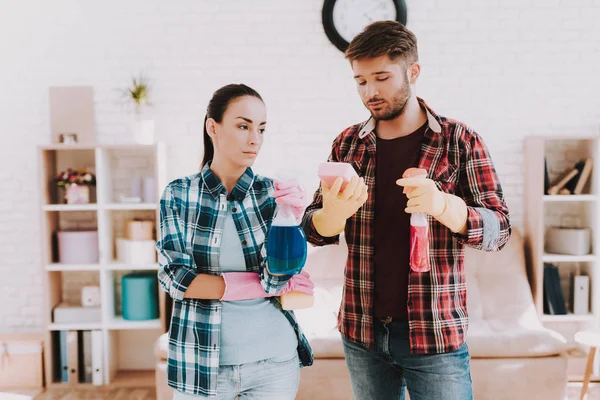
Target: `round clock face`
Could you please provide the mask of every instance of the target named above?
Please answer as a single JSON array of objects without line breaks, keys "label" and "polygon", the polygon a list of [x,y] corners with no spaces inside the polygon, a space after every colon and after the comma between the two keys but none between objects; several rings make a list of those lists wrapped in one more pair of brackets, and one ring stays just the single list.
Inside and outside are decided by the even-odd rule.
[{"label": "round clock face", "polygon": [[397,20],[396,7],[393,0],[336,0],[333,8],[332,17],[335,28],[340,36],[347,42],[349,42],[368,25],[373,22],[383,20]]}]

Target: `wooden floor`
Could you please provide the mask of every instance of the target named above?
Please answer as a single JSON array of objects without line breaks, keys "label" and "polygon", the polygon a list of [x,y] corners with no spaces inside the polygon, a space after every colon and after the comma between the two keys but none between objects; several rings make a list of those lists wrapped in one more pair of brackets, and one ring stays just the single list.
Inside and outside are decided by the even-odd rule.
[{"label": "wooden floor", "polygon": [[[82,390],[52,389],[38,395],[35,391],[26,391],[28,390],[6,392],[0,391],[0,400],[103,400],[107,399],[114,400],[156,400],[154,389],[150,388],[122,388],[124,389],[100,390]],[[579,400],[579,395],[581,388],[581,383],[569,382],[569,387],[567,400]],[[588,395],[587,400],[600,400],[600,383],[591,383]],[[491,396],[485,400],[492,400],[495,398]]]},{"label": "wooden floor", "polygon": [[114,400],[157,400],[154,388],[120,388],[122,389],[103,390],[99,389],[95,390],[86,389],[80,390],[58,389],[51,389],[40,394],[30,391],[24,391],[4,392],[0,391],[0,399],[3,400],[103,400],[107,399]]}]

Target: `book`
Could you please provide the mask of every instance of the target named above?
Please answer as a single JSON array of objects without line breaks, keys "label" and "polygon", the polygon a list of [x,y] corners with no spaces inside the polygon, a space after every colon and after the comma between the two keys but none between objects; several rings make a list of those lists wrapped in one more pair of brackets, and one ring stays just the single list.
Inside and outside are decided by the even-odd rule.
[{"label": "book", "polygon": [[582,170],[576,185],[573,191],[574,194],[581,194],[589,178],[592,171],[593,160],[591,158],[587,158],[584,163],[584,166]]},{"label": "book", "polygon": [[581,160],[582,161],[578,161],[574,166],[574,170],[575,168],[577,170],[577,174],[566,183],[564,187],[565,188],[569,190],[570,194],[573,194],[576,186],[578,182],[580,179],[581,174],[584,167],[585,161]]},{"label": "book", "polygon": [[544,160],[544,194],[547,194],[550,188],[550,182],[547,164],[547,160],[545,158]]},{"label": "book", "polygon": [[562,188],[572,179],[577,175],[579,171],[575,168],[573,168],[573,169],[564,175],[563,176],[559,181],[548,190],[548,194],[551,195],[557,195]]},{"label": "book", "polygon": [[558,268],[554,264],[545,263],[544,266],[543,289],[544,305],[544,313],[554,315],[567,315],[567,309],[564,295],[562,290]]}]

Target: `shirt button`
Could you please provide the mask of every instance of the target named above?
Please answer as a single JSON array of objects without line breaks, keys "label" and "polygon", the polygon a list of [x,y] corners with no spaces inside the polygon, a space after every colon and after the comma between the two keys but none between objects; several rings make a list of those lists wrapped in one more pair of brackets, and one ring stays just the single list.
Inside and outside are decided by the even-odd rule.
[{"label": "shirt button", "polygon": [[237,208],[235,206],[232,210],[234,213],[237,212]]},{"label": "shirt button", "polygon": [[244,239],[242,242],[243,245],[246,245],[247,243],[246,239],[245,241]]}]

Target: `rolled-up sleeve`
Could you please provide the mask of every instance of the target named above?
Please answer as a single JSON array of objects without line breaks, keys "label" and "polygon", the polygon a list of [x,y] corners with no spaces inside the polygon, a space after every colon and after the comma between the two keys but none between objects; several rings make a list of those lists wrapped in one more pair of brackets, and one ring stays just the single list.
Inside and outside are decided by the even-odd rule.
[{"label": "rolled-up sleeve", "polygon": [[468,208],[467,229],[467,235],[454,234],[458,241],[473,248],[486,251],[497,251],[503,248],[510,236],[511,230],[509,211],[506,205],[501,185],[488,150],[481,138],[476,133],[472,133],[466,141],[461,159],[459,185],[460,195],[466,203]]},{"label": "rolled-up sleeve", "polygon": [[176,301],[182,301],[186,292],[188,287],[198,274],[193,257],[186,253],[183,234],[184,230],[184,225],[181,219],[176,200],[171,186],[167,186],[161,198],[160,205],[160,236],[157,242],[156,247],[158,255],[159,267],[158,278],[161,285],[166,292]]}]

